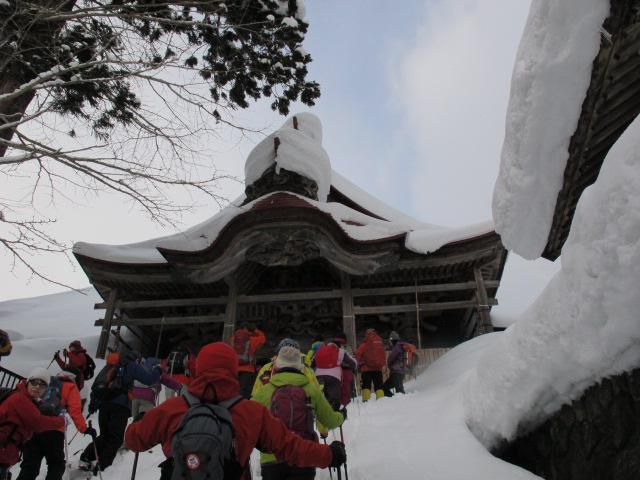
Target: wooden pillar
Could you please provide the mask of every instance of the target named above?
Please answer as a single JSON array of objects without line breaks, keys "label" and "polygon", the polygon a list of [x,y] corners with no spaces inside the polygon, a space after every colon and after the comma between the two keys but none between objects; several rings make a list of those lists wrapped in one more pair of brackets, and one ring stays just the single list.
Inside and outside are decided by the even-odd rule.
[{"label": "wooden pillar", "polygon": [[115,307],[117,298],[117,289],[114,288],[110,291],[108,300],[107,301],[105,314],[101,332],[96,353],[96,357],[101,359],[105,358],[107,348],[110,336],[111,326],[115,311]]},{"label": "wooden pillar", "polygon": [[341,276],[342,282],[342,302],[343,324],[343,329],[347,337],[347,342],[355,351],[356,345],[356,331],[355,318],[353,310],[353,298],[350,277],[347,273],[342,272]]},{"label": "wooden pillar", "polygon": [[228,277],[224,279],[229,288],[229,292],[226,305],[225,314],[226,315],[223,331],[222,340],[226,342],[233,334],[235,329],[237,310],[237,284],[234,278]]},{"label": "wooden pillar", "polygon": [[419,297],[417,287],[417,278],[415,278],[415,292],[416,314],[416,321],[417,337],[417,341],[418,345],[417,348],[421,350],[422,348],[421,334],[420,315],[420,310]]},{"label": "wooden pillar", "polygon": [[478,314],[478,322],[477,335],[480,335],[493,332],[493,328],[490,315],[490,309],[488,299],[488,297],[480,269],[476,267],[474,270],[474,275],[476,283],[476,298]]}]

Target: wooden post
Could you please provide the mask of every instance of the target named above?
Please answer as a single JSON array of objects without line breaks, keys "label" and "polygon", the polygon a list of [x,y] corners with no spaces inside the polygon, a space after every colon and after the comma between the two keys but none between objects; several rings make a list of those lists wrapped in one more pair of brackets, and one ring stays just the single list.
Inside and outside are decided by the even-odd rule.
[{"label": "wooden post", "polygon": [[222,339],[225,343],[232,336],[235,330],[237,307],[237,285],[236,280],[230,277],[226,277],[225,280],[229,288],[229,292],[226,305],[225,314],[226,318],[224,323]]},{"label": "wooden post", "polygon": [[417,276],[415,279],[415,292],[416,314],[416,318],[417,338],[418,344],[417,348],[422,349],[421,337],[420,316],[420,308],[418,292],[417,285]]},{"label": "wooden post", "polygon": [[114,288],[110,291],[108,300],[107,301],[106,310],[96,353],[96,358],[104,359],[106,352],[110,336],[112,320],[114,315],[117,296],[117,289]]},{"label": "wooden post", "polygon": [[342,272],[341,276],[342,282],[342,301],[343,323],[343,329],[347,337],[347,342],[355,350],[356,346],[356,331],[355,318],[353,310],[353,298],[350,277],[347,273]]},{"label": "wooden post", "polygon": [[477,335],[480,335],[493,332],[493,328],[490,316],[490,308],[488,298],[481,271],[477,266],[474,270],[474,275],[477,287],[476,296],[477,307],[479,319],[477,333]]}]

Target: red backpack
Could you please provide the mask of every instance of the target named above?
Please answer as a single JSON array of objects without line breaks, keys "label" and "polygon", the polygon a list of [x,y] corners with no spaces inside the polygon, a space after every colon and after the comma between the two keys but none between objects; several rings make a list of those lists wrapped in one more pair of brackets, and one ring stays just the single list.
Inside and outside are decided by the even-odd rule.
[{"label": "red backpack", "polygon": [[339,348],[334,344],[329,344],[323,345],[316,351],[314,358],[316,368],[325,369],[330,369],[339,366]]},{"label": "red backpack", "polygon": [[366,340],[364,351],[362,355],[362,363],[368,367],[374,369],[382,369],[386,363],[386,354],[383,342],[379,336],[369,336]]},{"label": "red backpack", "polygon": [[287,428],[291,431],[306,439],[318,441],[314,429],[314,415],[310,400],[302,387],[293,385],[286,385],[281,387],[276,388],[272,396],[270,410],[274,417],[280,418]]},{"label": "red backpack", "polygon": [[238,356],[240,365],[246,365],[252,363],[253,359],[250,350],[251,344],[250,340],[251,336],[248,330],[244,329],[236,331],[233,337],[233,347],[235,351]]}]

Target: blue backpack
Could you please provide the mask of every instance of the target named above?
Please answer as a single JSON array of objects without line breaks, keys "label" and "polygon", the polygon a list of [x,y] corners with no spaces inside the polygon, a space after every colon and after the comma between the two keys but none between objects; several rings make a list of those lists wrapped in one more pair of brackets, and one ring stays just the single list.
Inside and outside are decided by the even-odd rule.
[{"label": "blue backpack", "polygon": [[39,409],[43,415],[52,416],[56,416],[60,414],[62,410],[61,402],[62,392],[62,380],[54,376],[50,378],[50,380],[47,389],[43,395],[38,405]]}]

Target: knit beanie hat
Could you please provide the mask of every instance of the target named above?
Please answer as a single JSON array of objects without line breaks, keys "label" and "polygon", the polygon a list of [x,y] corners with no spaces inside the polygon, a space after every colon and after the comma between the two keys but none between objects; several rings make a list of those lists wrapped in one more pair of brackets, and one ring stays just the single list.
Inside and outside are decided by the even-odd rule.
[{"label": "knit beanie hat", "polygon": [[296,369],[302,372],[304,368],[302,361],[301,354],[299,349],[291,346],[283,346],[280,350],[274,364],[276,370],[281,370],[287,368],[291,368]]},{"label": "knit beanie hat", "polygon": [[69,344],[69,348],[82,348],[82,346],[80,340],[74,340]]},{"label": "knit beanie hat", "polygon": [[28,380],[33,380],[35,379],[40,380],[44,382],[48,385],[50,380],[50,375],[47,370],[41,367],[35,367],[30,373],[28,377]]},{"label": "knit beanie hat", "polygon": [[236,353],[232,347],[222,342],[216,342],[205,345],[200,351],[196,359],[196,367],[197,377],[211,371],[211,370],[221,368],[229,370],[233,376],[237,376],[239,359]]},{"label": "knit beanie hat", "polygon": [[279,343],[276,349],[276,352],[279,352],[281,348],[282,348],[286,346],[293,347],[299,350],[300,350],[300,346],[298,342],[296,340],[289,338],[283,338]]}]

